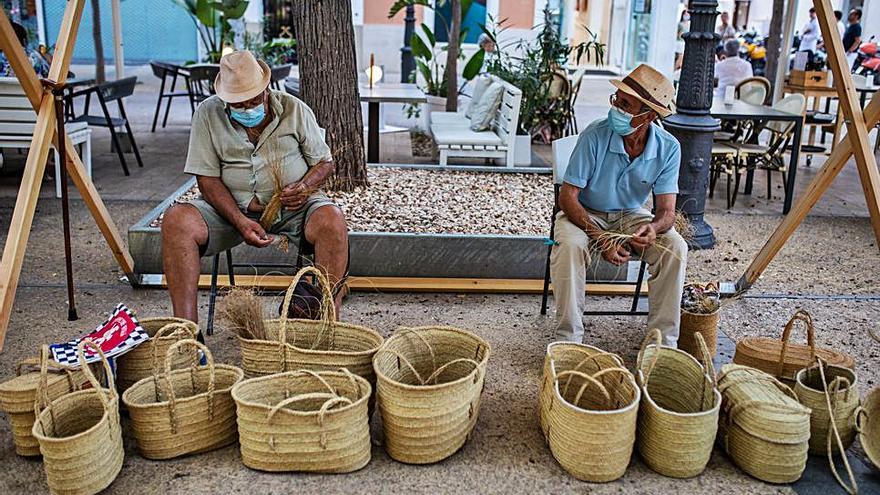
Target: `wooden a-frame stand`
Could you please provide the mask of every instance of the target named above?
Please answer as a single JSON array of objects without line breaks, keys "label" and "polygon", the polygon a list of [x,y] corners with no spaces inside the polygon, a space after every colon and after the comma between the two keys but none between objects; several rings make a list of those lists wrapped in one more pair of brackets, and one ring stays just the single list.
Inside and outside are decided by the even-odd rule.
[{"label": "wooden a-frame stand", "polygon": [[[29,235],[31,230],[36,205],[48,156],[50,143],[59,146],[56,130],[56,117],[53,96],[49,91],[45,91],[16,36],[5,12],[0,9],[0,49],[6,54],[10,64],[26,95],[38,115],[3,253],[0,263],[0,351],[3,346]],[[90,211],[99,229],[107,241],[114,256],[131,283],[135,283],[134,264],[111,217],[93,184],[86,174],[81,160],[69,138],[65,136],[64,143],[67,158],[64,166]],[[84,5],[85,0],[68,0],[58,34],[55,52],[48,79],[62,84],[66,79]]]},{"label": "wooden a-frame stand", "polygon": [[[874,233],[880,247],[880,173],[868,139],[868,131],[880,122],[880,92],[874,94],[869,104],[863,112],[854,88],[849,66],[846,61],[844,48],[838,33],[830,0],[814,0],[818,20],[828,54],[828,63],[832,72],[848,134],[837,144],[823,166],[760,251],[740,279],[736,282],[735,293],[741,294],[750,289],[830,185],[851,156],[855,158]],[[797,147],[801,143],[792,143]]]}]

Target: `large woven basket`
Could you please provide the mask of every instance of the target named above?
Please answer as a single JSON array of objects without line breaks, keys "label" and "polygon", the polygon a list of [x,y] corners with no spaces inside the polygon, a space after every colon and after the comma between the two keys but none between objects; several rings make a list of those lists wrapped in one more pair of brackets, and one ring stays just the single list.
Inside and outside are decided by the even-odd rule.
[{"label": "large woven basket", "polygon": [[266,471],[291,471],[329,473],[347,473],[363,468],[371,459],[368,404],[372,389],[367,381],[344,368],[339,371],[314,372],[309,370],[302,370],[244,380],[233,388],[232,395],[236,403],[242,461],[249,468]]},{"label": "large woven basket", "polygon": [[[756,368],[774,376],[789,385],[793,385],[797,372],[814,364],[817,356],[829,364],[853,369],[854,361],[852,357],[842,352],[826,348],[816,348],[815,343],[815,335],[813,322],[811,316],[805,310],[798,310],[786,324],[781,340],[763,337],[750,337],[742,339],[737,343],[733,363]],[[790,334],[797,321],[804,323],[807,333],[807,345],[789,343]]]},{"label": "large woven basket", "polygon": [[[647,465],[656,472],[670,477],[687,478],[701,474],[710,459],[717,431],[719,412],[722,400],[715,382],[715,374],[711,356],[700,334],[694,336],[702,355],[703,365],[687,352],[662,345],[662,337],[659,330],[653,330],[646,338],[638,357],[637,375],[642,391],[638,429],[638,449]],[[656,342],[652,345],[647,344],[652,340]]]},{"label": "large woven basket", "polygon": [[[319,371],[333,371],[343,367],[367,380],[372,384],[376,382],[372,366],[372,358],[383,342],[382,336],[375,330],[361,326],[336,321],[334,304],[329,282],[320,270],[313,267],[305,267],[297,273],[289,287],[282,304],[281,318],[265,321],[269,340],[239,338],[243,368],[246,377],[264,376],[292,370],[307,369]],[[287,319],[287,314],[296,285],[303,276],[310,273],[317,277],[323,292],[322,318],[318,320]]]},{"label": "large woven basket", "polygon": [[859,434],[860,442],[868,457],[877,469],[880,469],[880,386],[875,386],[867,395],[862,405],[856,410],[856,429]]},{"label": "large woven basket", "polygon": [[810,432],[810,409],[800,404],[795,394],[789,387],[768,374],[754,368],[733,364],[723,365],[717,384],[723,398],[719,422],[719,441],[736,464],[747,473],[761,480],[772,483],[790,483],[800,478],[806,465]]},{"label": "large woven basket", "polygon": [[[131,386],[121,398],[128,409],[138,450],[143,457],[150,459],[166,459],[213,450],[234,443],[237,437],[235,406],[231,396],[231,388],[244,377],[241,368],[222,364],[215,364],[212,354],[204,345],[194,340],[182,340],[171,345],[167,350],[163,374],[144,379]],[[184,346],[193,346],[195,350],[190,369],[172,371],[172,361],[181,354],[177,351]],[[198,349],[205,354],[207,365],[203,367],[198,366]]]},{"label": "large woven basket", "polygon": [[390,337],[376,354],[373,362],[377,377],[377,392],[378,406],[382,416],[386,451],[396,461],[413,464],[428,464],[445,459],[460,449],[465,443],[477,421],[490,347],[485,340],[467,331],[449,327],[421,327],[417,328],[401,328]]},{"label": "large woven basket", "polygon": [[[0,384],[0,409],[9,416],[16,454],[23,456],[40,456],[39,444],[31,432],[35,418],[34,405],[40,380],[40,358],[23,360],[17,364],[15,377]],[[78,390],[87,382],[86,375],[79,370],[67,367],[49,360],[47,366],[46,386],[49,400],[53,400],[67,393]],[[35,365],[37,370],[31,370]],[[44,354],[43,358],[48,359]]]},{"label": "large woven basket", "polygon": [[551,366],[552,381],[550,388],[552,393],[546,413],[546,438],[553,456],[566,471],[579,480],[594,482],[608,482],[621,477],[629,464],[636,436],[637,417],[641,393],[632,374],[623,367],[607,367],[590,375],[573,369],[561,370],[555,361]]},{"label": "large woven basket", "polygon": [[[117,371],[117,383],[119,392],[122,393],[135,383],[145,378],[153,376],[157,370],[153,369],[158,365],[156,357],[165,356],[169,347],[177,341],[185,339],[195,339],[199,331],[198,326],[192,321],[180,318],[167,317],[142,318],[138,321],[150,337],[148,341],[143,343],[116,359]],[[175,358],[174,365],[178,367],[185,365],[189,357],[182,355]]]},{"label": "large woven basket", "polygon": [[[35,408],[45,407],[37,416],[31,433],[39,442],[50,492],[54,494],[76,495],[97,493],[111,484],[122,468],[124,455],[118,408],[118,398],[110,366],[99,346],[87,339],[79,344],[77,351],[79,362],[85,363],[84,348],[89,347],[101,357],[107,379],[107,389],[102,387],[87,365],[82,368],[93,388],[69,393],[48,403],[46,365],[42,366],[40,391]],[[44,356],[48,354],[48,347],[44,346],[42,352]]]}]

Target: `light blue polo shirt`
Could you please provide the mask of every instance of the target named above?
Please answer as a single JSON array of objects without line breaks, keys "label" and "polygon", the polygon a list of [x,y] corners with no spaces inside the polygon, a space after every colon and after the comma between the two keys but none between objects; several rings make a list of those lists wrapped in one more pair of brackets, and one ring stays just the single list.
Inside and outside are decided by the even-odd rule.
[{"label": "light blue polo shirt", "polygon": [[606,118],[594,121],[581,133],[571,157],[563,181],[581,189],[578,200],[585,208],[605,212],[639,209],[644,205],[652,191],[657,195],[678,193],[678,178],[681,155],[678,140],[658,125],[651,125],[645,149],[641,155],[631,161],[625,150],[622,137],[612,132]]}]

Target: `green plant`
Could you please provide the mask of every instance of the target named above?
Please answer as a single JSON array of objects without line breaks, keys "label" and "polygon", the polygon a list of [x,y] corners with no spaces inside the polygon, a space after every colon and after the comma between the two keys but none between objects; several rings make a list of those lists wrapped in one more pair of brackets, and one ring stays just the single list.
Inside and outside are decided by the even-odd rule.
[{"label": "green plant", "polygon": [[240,19],[249,5],[249,0],[170,0],[175,4],[185,10],[190,16],[195,25],[208,56],[209,62],[218,62],[221,55],[224,44],[232,39],[232,29],[229,21]]}]

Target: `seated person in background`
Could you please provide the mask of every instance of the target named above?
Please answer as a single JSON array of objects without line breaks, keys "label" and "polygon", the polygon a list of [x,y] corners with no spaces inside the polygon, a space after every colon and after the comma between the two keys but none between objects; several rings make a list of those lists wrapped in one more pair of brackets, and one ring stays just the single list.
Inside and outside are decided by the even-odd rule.
[{"label": "seated person in background", "polygon": [[[345,278],[348,260],[348,240],[346,223],[342,213],[320,189],[335,169],[331,154],[313,113],[305,103],[283,92],[269,89],[270,68],[247,50],[223,56],[215,83],[216,94],[202,102],[194,114],[185,171],[196,176],[202,197],[186,204],[175,205],[166,212],[162,225],[163,264],[175,316],[197,321],[197,289],[201,257],[214,255],[244,242],[262,249],[272,244],[275,236],[285,236],[291,246],[299,246],[302,237],[315,248],[315,262],[335,287]],[[283,187],[280,194],[282,209],[268,221],[268,228],[261,227],[260,218],[275,191],[272,163],[279,163]],[[338,309],[345,290],[335,292]]]},{"label": "seated person in background", "polygon": [[[557,216],[551,259],[551,276],[557,313],[557,339],[579,342],[583,340],[586,268],[595,252],[614,265],[623,265],[631,259],[632,251],[640,253],[650,267],[648,328],[662,331],[665,345],[676,346],[679,332],[681,297],[686,270],[687,244],[673,228],[681,154],[678,140],[653,122],[672,114],[675,91],[670,81],[652,67],[642,64],[622,80],[611,80],[618,90],[612,97],[608,117],[594,122],[583,131],[571,156],[559,197],[560,212]],[[606,242],[601,235],[607,230],[635,235],[625,247]],[[652,191],[655,195],[654,214],[645,209],[644,205]]]},{"label": "seated person in background", "polygon": [[[49,66],[46,60],[37,52],[28,47],[28,31],[20,24],[15,22],[11,22],[14,31],[38,77],[43,78],[48,76],[49,70]],[[9,59],[5,53],[0,52],[0,76],[5,77],[15,77],[14,71],[9,63]]]},{"label": "seated person in background", "polygon": [[747,61],[739,57],[740,42],[735,39],[731,39],[724,42],[721,61],[715,64],[715,77],[718,82],[715,92],[715,96],[724,96],[726,86],[735,86],[744,80],[753,76],[753,72],[751,64]]}]

